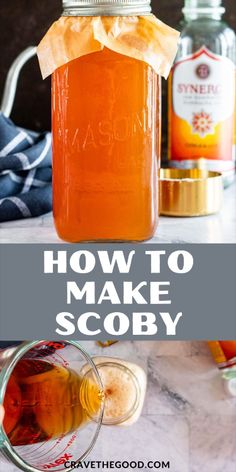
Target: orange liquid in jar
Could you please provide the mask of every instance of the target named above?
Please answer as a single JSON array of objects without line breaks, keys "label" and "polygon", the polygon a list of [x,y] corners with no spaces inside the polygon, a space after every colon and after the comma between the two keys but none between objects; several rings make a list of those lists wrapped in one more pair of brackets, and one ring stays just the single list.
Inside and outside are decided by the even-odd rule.
[{"label": "orange liquid in jar", "polygon": [[159,141],[160,99],[159,101],[160,80],[150,66],[140,61],[116,53],[105,48],[103,51],[90,54],[70,62],[54,72],[52,82],[53,152],[53,198],[54,218],[57,231],[61,238],[71,242],[104,240],[119,241],[141,241],[151,238],[156,230],[158,209],[157,200],[157,170],[160,151]]}]

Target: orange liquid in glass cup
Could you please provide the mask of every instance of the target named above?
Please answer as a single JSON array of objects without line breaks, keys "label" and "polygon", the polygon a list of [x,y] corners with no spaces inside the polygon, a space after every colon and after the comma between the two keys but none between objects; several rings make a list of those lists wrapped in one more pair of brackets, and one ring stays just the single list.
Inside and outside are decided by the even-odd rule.
[{"label": "orange liquid in glass cup", "polygon": [[[64,436],[81,428],[90,421],[90,417],[98,413],[100,408],[102,396],[96,385],[91,382],[83,382],[83,378],[79,376],[77,372],[63,366],[53,365],[43,361],[34,359],[28,360],[23,359],[18,362],[12,373],[8,382],[4,399],[4,407],[5,413],[3,424],[6,433],[10,441],[13,446],[26,445],[33,444],[46,441]],[[87,404],[83,399],[85,398],[87,399]],[[86,410],[85,406],[90,406]]]},{"label": "orange liquid in glass cup", "polygon": [[106,48],[102,51],[90,54],[70,62],[56,70],[53,75],[52,84],[53,152],[53,201],[55,225],[59,236],[63,239],[71,242],[90,241],[142,241],[152,237],[156,229],[158,213],[157,182],[157,171],[160,154],[160,80],[151,67],[143,62],[118,54]]}]

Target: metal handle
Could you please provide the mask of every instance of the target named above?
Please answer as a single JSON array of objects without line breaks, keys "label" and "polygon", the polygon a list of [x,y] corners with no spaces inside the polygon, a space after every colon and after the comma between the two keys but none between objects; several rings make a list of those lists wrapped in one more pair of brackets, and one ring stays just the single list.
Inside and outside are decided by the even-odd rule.
[{"label": "metal handle", "polygon": [[8,72],[4,88],[2,100],[0,110],[6,117],[10,116],[14,103],[17,87],[17,85],[20,73],[23,67],[30,59],[36,55],[37,48],[33,46],[27,48],[15,59]]}]

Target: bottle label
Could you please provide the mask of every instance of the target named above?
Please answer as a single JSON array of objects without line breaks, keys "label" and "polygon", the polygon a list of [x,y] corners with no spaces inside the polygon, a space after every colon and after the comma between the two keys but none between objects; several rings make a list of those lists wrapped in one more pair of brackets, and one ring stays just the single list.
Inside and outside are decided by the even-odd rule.
[{"label": "bottle label", "polygon": [[176,63],[171,73],[171,87],[172,97],[170,105],[170,156],[172,160],[191,160],[203,158],[210,160],[220,160],[225,161],[228,170],[229,161],[233,167],[233,145],[235,90],[235,67],[231,59],[214,54],[203,46],[199,51]]},{"label": "bottle label", "polygon": [[213,357],[220,368],[230,367],[236,365],[236,341],[209,341],[208,343]]}]

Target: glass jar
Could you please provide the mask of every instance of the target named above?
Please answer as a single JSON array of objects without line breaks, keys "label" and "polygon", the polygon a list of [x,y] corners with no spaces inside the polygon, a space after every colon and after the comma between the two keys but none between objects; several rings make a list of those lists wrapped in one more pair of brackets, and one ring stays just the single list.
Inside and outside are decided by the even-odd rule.
[{"label": "glass jar", "polygon": [[[138,365],[122,359],[109,357],[97,356],[99,357],[93,357],[93,361],[96,366],[103,385],[104,398],[105,408],[104,406],[103,425],[122,426],[129,426],[137,422],[141,414],[143,407],[145,398],[147,383],[147,376],[143,369]],[[86,372],[90,372],[90,366],[85,366],[81,373],[86,376]]]},{"label": "glass jar", "polygon": [[235,170],[234,138],[235,100],[235,65],[236,45],[234,32],[222,19],[225,9],[222,5],[222,0],[185,0],[185,5],[183,9],[184,20],[181,24],[181,37],[178,51],[169,82],[169,160],[171,167],[184,168],[190,168],[195,167],[223,173],[224,181],[227,186],[234,180]]},{"label": "glass jar", "polygon": [[[142,241],[151,238],[156,230],[158,215],[158,164],[160,157],[160,101],[161,85],[160,78],[150,66],[142,61],[121,54],[105,47],[99,51],[85,55],[67,63],[55,70],[52,77],[52,117],[53,139],[53,208],[55,224],[59,236],[68,242],[113,241]],[[134,16],[151,14],[150,0],[74,0],[64,2],[64,17],[129,16],[131,24]]]}]

